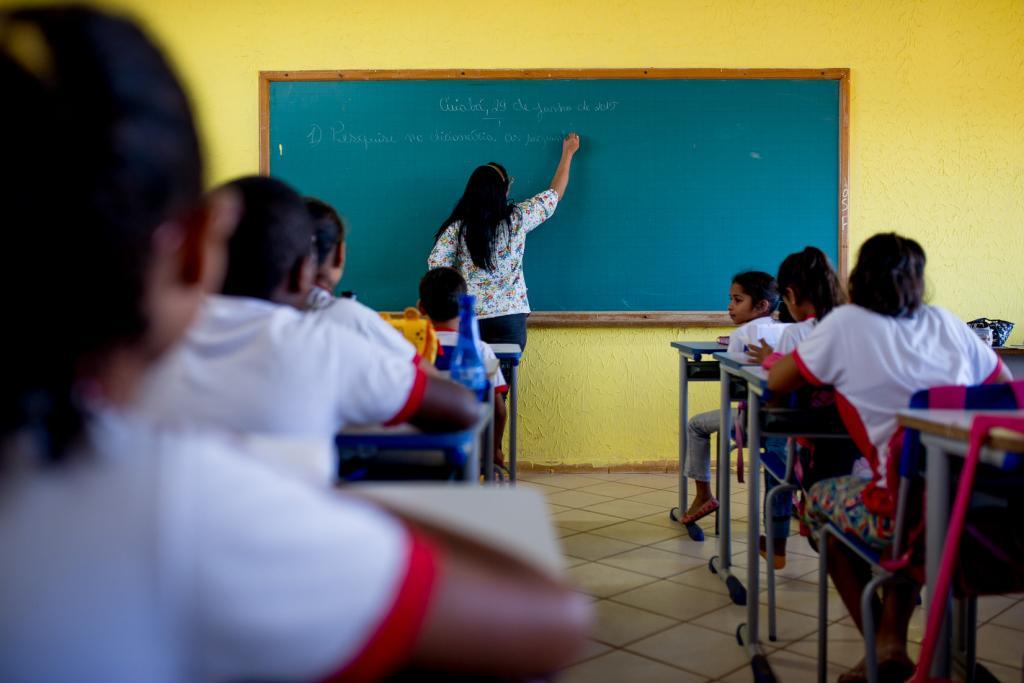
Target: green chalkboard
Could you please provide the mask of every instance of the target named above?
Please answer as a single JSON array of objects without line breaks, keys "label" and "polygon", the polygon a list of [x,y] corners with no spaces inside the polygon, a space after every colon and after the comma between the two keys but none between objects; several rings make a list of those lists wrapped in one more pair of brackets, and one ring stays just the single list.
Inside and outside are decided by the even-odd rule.
[{"label": "green chalkboard", "polygon": [[415,72],[370,74],[361,80],[313,73],[263,74],[263,170],[335,206],[350,222],[349,257],[342,287],[356,291],[363,302],[386,311],[413,304],[435,231],[450,212],[474,166],[494,160],[505,165],[515,179],[511,195],[518,201],[546,189],[559,157],[562,135],[574,129],[583,139],[565,198],[552,218],[528,237],[524,270],[534,311],[567,312],[713,311],[725,309],[731,274],[750,267],[774,272],[784,255],[812,243],[840,261],[845,212],[840,189],[844,182],[842,72],[808,72],[809,77],[726,77],[502,78],[417,78]]}]

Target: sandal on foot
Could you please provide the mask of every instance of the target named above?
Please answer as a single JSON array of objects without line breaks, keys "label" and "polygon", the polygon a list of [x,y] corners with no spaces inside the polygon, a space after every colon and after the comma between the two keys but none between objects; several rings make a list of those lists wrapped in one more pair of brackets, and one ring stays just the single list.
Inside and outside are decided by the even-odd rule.
[{"label": "sandal on foot", "polygon": [[719,509],[719,503],[716,498],[712,498],[702,505],[692,514],[688,513],[682,516],[681,523],[685,525],[690,525]]}]

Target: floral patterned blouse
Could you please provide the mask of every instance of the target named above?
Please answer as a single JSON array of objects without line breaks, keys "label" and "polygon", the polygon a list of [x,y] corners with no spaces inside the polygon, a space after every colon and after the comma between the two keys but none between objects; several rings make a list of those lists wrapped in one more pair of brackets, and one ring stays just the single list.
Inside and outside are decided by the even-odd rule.
[{"label": "floral patterned blouse", "polygon": [[499,233],[495,254],[495,267],[493,271],[481,270],[473,262],[467,246],[464,241],[459,244],[459,222],[449,226],[436,242],[428,258],[428,268],[447,267],[458,269],[467,282],[470,294],[476,295],[476,312],[478,319],[530,312],[522,266],[527,234],[546,220],[554,213],[559,197],[555,190],[549,189],[531,198],[518,204],[509,221],[506,232]]}]

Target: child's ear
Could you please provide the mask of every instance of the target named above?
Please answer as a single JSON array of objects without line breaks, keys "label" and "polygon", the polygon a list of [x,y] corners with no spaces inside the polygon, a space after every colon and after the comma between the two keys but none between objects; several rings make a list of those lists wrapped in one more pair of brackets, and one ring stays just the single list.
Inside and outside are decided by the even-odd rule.
[{"label": "child's ear", "polygon": [[[202,204],[191,211],[174,224],[182,238],[180,245],[181,280],[184,284],[193,285],[202,280],[218,280],[223,277],[222,255],[226,255],[226,245],[241,216],[242,206],[240,199],[233,190],[221,189],[207,196]],[[208,288],[211,292],[220,288],[220,282],[210,282]],[[210,248],[217,249],[215,253],[208,252]],[[209,263],[212,255],[216,263]]]},{"label": "child's ear", "polygon": [[416,305],[417,309],[422,316],[427,317],[427,315],[421,300],[417,300],[417,304]]},{"label": "child's ear", "polygon": [[333,266],[340,269],[344,268],[346,256],[346,242],[339,242],[334,249],[333,260]]},{"label": "child's ear", "polygon": [[288,283],[288,291],[292,293],[302,294],[310,290],[314,281],[316,268],[312,254],[308,254],[294,264],[289,274]]},{"label": "child's ear", "polygon": [[765,315],[771,312],[770,311],[769,302],[766,300],[760,300],[755,304],[754,309],[755,312],[761,315]]}]

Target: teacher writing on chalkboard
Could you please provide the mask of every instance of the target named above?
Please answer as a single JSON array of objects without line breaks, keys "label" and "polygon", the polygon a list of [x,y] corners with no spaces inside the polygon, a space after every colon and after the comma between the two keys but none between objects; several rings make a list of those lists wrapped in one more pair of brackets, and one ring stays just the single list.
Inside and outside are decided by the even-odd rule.
[{"label": "teacher writing on chalkboard", "polygon": [[564,194],[569,179],[571,162],[579,147],[579,136],[570,132],[563,140],[561,157],[548,189],[527,200],[517,204],[509,201],[509,191],[514,180],[502,165],[493,162],[477,167],[470,176],[464,192],[451,214],[436,233],[434,246],[428,259],[429,268],[448,266],[459,270],[467,282],[470,293],[476,296],[476,310],[482,340],[488,343],[514,343],[526,348],[526,319],[530,311],[522,266],[527,234],[550,217]]}]

